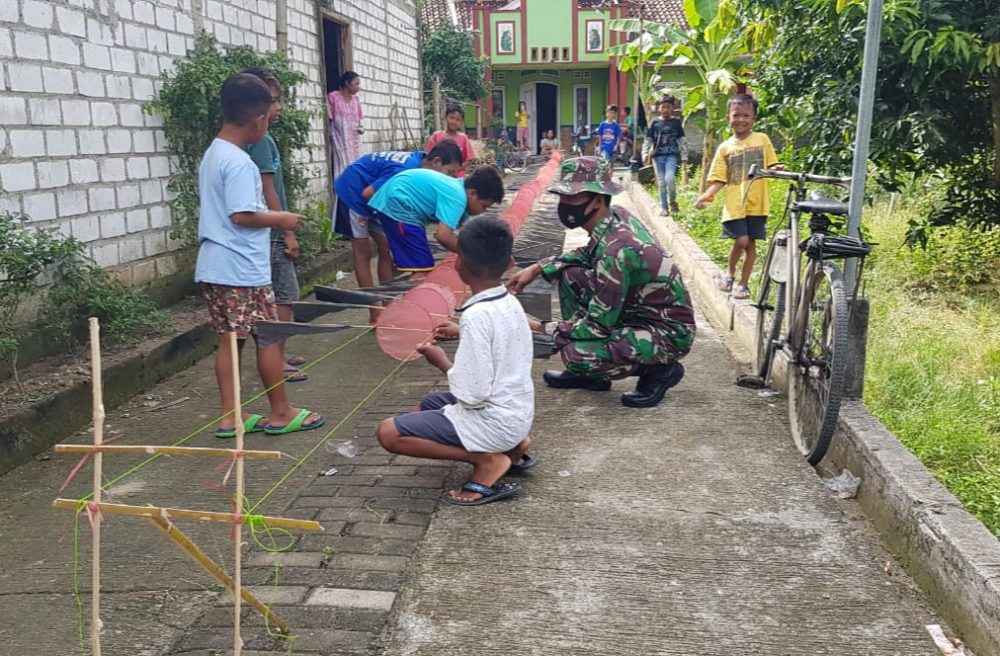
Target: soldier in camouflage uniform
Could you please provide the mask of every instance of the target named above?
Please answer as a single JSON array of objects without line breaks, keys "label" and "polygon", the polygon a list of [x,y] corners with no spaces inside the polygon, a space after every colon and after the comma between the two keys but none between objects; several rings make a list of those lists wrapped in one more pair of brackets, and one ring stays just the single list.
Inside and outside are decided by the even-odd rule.
[{"label": "soldier in camouflage uniform", "polygon": [[586,246],[552,258],[547,258],[515,274],[507,284],[515,294],[540,275],[558,285],[562,321],[536,326],[551,334],[567,370],[545,372],[544,379],[550,387],[610,390],[611,380],[636,375],[640,378],[634,392],[622,394],[622,403],[633,408],[658,405],[667,390],[679,382],[685,371],[678,361],[689,352],[696,331],[691,299],[677,268],[639,219],[620,207],[610,207],[610,196],[622,190],[612,179],[608,162],[594,157],[580,157],[564,161],[558,181],[548,190],[560,195],[559,219],[568,228],[583,227],[591,236]]}]

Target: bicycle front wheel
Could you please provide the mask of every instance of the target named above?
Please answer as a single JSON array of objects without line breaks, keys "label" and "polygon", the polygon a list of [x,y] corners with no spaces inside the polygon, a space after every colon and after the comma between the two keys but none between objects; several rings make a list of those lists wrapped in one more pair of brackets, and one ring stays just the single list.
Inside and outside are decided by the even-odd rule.
[{"label": "bicycle front wheel", "polygon": [[788,399],[791,430],[795,444],[811,465],[817,465],[826,454],[835,431],[845,384],[847,350],[848,313],[845,288],[841,272],[833,263],[825,262],[820,265],[810,263],[802,282],[805,289],[798,321],[794,328],[797,338],[793,341],[788,372]]},{"label": "bicycle front wheel", "polygon": [[762,384],[766,385],[769,379],[775,350],[785,313],[785,294],[786,284],[778,282],[771,277],[770,272],[774,257],[785,255],[778,252],[773,242],[765,261],[760,288],[755,306],[757,310],[755,342],[752,367]]}]

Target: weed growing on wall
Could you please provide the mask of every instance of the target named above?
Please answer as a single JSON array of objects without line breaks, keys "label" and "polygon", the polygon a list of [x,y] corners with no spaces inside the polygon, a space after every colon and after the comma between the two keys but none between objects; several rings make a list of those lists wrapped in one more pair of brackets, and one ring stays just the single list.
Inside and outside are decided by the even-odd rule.
[{"label": "weed growing on wall", "polygon": [[197,247],[198,197],[197,189],[198,167],[202,156],[220,129],[222,120],[219,93],[224,80],[231,75],[252,67],[264,68],[274,74],[283,87],[281,119],[269,129],[281,151],[285,189],[291,206],[305,187],[304,167],[296,162],[291,156],[294,151],[308,147],[310,112],[302,108],[297,96],[296,87],[307,79],[304,74],[292,68],[286,53],[280,51],[261,53],[247,46],[221,48],[213,36],[201,34],[185,59],[178,61],[174,70],[162,73],[163,86],[155,98],[144,106],[145,112],[161,114],[168,148],[175,159],[168,187],[175,195],[170,204],[173,220],[172,236],[189,248]]}]

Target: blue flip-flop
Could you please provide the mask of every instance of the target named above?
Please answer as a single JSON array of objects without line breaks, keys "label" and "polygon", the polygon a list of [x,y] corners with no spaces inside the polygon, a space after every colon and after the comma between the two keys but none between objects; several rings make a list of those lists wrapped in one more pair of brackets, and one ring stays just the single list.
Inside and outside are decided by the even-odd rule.
[{"label": "blue flip-flop", "polygon": [[511,474],[522,474],[536,467],[540,463],[540,459],[524,452],[518,462],[512,464],[508,471]]},{"label": "blue flip-flop", "polygon": [[468,501],[457,499],[448,494],[444,499],[451,504],[463,506],[475,506],[482,505],[505,498],[511,497],[517,494],[521,491],[521,486],[514,483],[498,483],[491,487],[480,484],[470,480],[464,483],[460,489],[464,491],[478,493],[482,495],[480,498],[473,501]]}]

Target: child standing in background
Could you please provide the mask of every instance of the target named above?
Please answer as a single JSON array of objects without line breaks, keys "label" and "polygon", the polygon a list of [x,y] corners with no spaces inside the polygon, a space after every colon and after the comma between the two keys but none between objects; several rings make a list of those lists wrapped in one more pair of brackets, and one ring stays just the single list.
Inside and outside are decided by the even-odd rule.
[{"label": "child standing in background", "polygon": [[616,105],[610,105],[606,110],[606,119],[600,123],[594,136],[597,141],[595,154],[608,160],[613,162],[619,139],[621,139],[622,131],[617,119],[618,115],[618,109]]},{"label": "child standing in background", "polygon": [[516,122],[517,140],[518,147],[523,149],[527,146],[528,136],[528,123],[530,115],[526,108],[526,104],[523,100],[519,102],[518,110],[515,115]]},{"label": "child standing in background", "polygon": [[460,104],[454,103],[447,106],[445,114],[445,130],[435,132],[426,143],[424,150],[427,154],[439,143],[447,138],[454,141],[462,151],[463,159],[462,164],[455,173],[455,177],[464,178],[467,166],[475,159],[476,155],[468,137],[462,130],[465,118],[464,110]]}]

